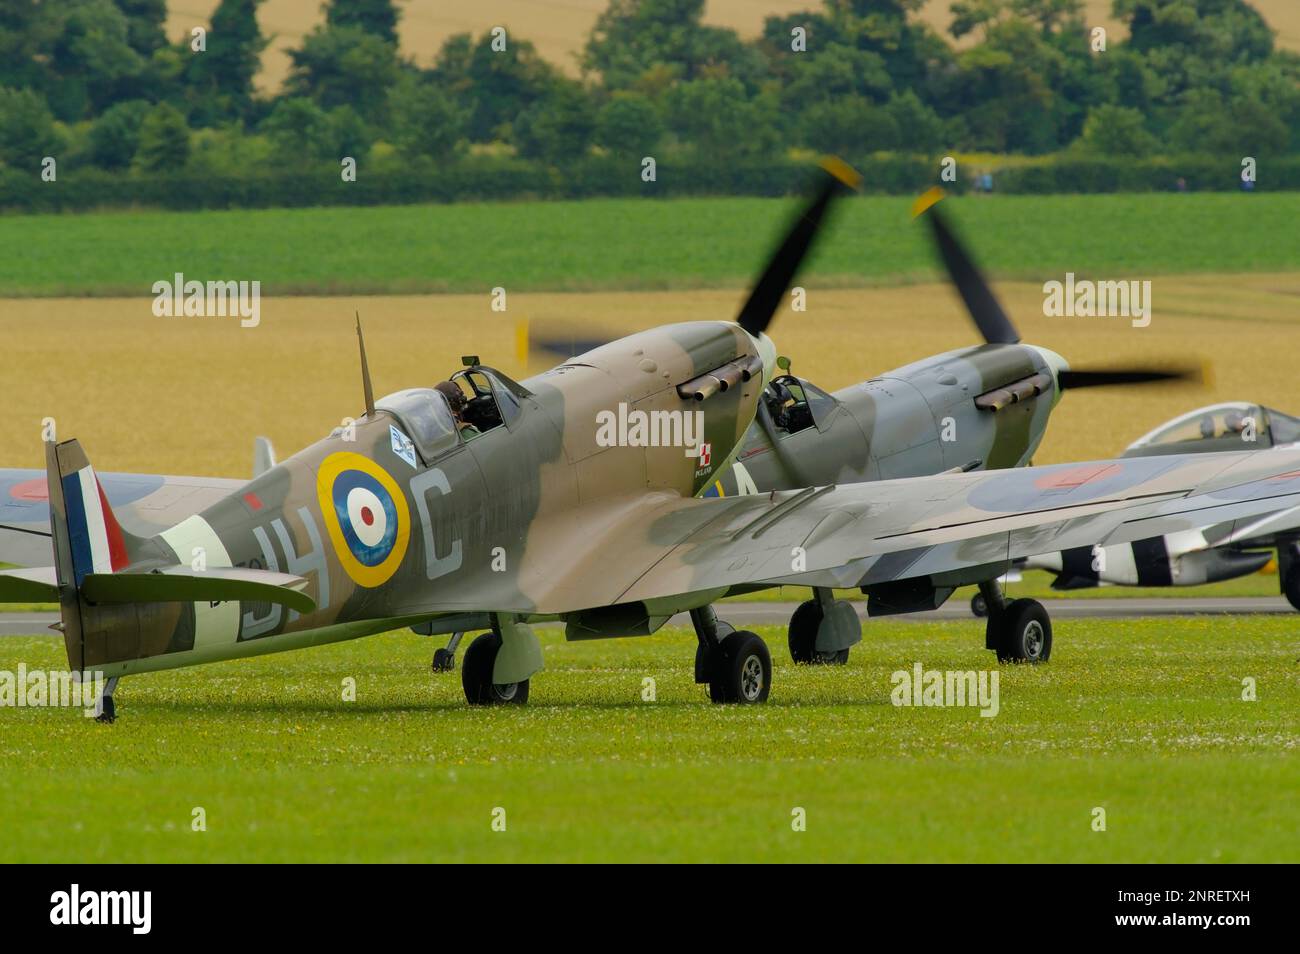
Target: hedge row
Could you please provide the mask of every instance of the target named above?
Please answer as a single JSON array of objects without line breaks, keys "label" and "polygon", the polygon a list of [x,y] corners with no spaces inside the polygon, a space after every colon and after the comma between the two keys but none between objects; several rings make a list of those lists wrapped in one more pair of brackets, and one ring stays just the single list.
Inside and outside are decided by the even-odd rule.
[{"label": "hedge row", "polygon": [[[809,164],[787,160],[718,165],[663,162],[656,167],[654,182],[643,181],[641,164],[637,159],[591,158],[559,169],[524,161],[494,159],[367,170],[362,164],[354,182],[344,182],[338,170],[328,167],[281,174],[259,173],[247,176],[201,176],[190,173],[123,175],[89,169],[64,172],[53,184],[9,170],[0,173],[0,209],[31,212],[84,210],[102,207],[152,207],[170,209],[245,208],[385,204],[543,198],[580,198],[601,196],[784,195],[801,189],[809,179]],[[935,177],[935,164],[918,158],[870,159],[857,165],[870,192],[909,193],[925,188]]]},{"label": "hedge row", "polygon": [[[1179,181],[1188,191],[1228,191],[1242,189],[1242,158],[1189,157],[1184,159],[1155,159],[1138,162],[1062,159],[1051,162],[1006,169],[995,175],[995,190],[1001,192],[1038,194],[1171,191],[1180,188]],[[1300,158],[1260,159],[1256,165],[1256,188],[1269,191],[1300,191]]]},{"label": "hedge row", "polygon": [[[643,182],[638,159],[590,158],[560,169],[519,160],[491,159],[372,169],[361,166],[356,181],[345,183],[337,170],[326,168],[285,173],[211,177],[186,172],[149,175],[114,174],[92,169],[65,172],[52,184],[13,170],[0,170],[0,210],[24,212],[80,211],[108,207],[150,207],[170,210],[398,204],[458,201],[611,196],[784,195],[800,190],[809,180],[809,164],[787,160],[717,164],[665,162],[658,165],[655,182]],[[1240,159],[1197,158],[1135,161],[1062,159],[993,171],[993,190],[1005,193],[1070,193],[1168,191],[1177,188],[1180,177],[1194,191],[1239,189],[1241,170]],[[865,192],[912,195],[938,182],[939,162],[918,157],[869,158],[853,164],[863,173]],[[1300,158],[1263,160],[1258,167],[1258,187],[1269,191],[1300,190]],[[976,173],[962,168],[955,183],[941,183],[958,193],[971,186]]]}]

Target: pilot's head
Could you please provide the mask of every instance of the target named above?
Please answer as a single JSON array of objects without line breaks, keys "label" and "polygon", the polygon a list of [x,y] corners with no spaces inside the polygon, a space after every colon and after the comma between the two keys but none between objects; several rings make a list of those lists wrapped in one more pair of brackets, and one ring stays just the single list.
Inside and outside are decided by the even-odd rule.
[{"label": "pilot's head", "polygon": [[452,412],[456,417],[460,416],[467,402],[462,390],[452,381],[439,382],[435,387],[446,399]]}]

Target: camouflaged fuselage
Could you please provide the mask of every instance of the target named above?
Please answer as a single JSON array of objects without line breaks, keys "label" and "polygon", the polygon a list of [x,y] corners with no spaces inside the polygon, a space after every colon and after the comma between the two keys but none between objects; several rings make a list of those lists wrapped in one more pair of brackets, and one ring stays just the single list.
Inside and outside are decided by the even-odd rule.
[{"label": "camouflaged fuselage", "polygon": [[1027,464],[1040,443],[1057,396],[1055,386],[994,410],[977,406],[974,399],[1041,374],[1055,381],[1050,353],[1030,345],[982,345],[933,356],[813,400],[814,425],[792,434],[779,428],[763,405],[732,466],[704,492],[711,497],[934,474],[956,468],[975,470],[1008,468]]},{"label": "camouflaged fuselage", "polygon": [[[759,343],[731,322],[693,322],[653,329],[601,347],[519,385],[485,368],[499,394],[503,423],[468,440],[462,435],[426,460],[399,414],[382,408],[292,456],[216,503],[145,543],[132,569],[175,564],[248,567],[302,576],[317,608],[302,615],[278,604],[238,602],[82,605],[83,664],[114,676],[312,645],[377,632],[431,618],[430,609],[530,614],[536,607],[530,591],[545,584],[564,555],[631,505],[654,495],[695,496],[732,457],[753,418],[763,374],[699,401],[681,398],[676,386],[738,359],[761,362]],[[700,413],[696,430],[685,416]]]}]

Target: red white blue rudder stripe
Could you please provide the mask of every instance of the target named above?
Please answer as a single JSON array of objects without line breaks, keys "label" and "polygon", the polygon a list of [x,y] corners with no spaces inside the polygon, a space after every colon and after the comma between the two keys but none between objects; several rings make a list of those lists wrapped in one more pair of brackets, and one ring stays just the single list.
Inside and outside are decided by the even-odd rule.
[{"label": "red white blue rudder stripe", "polygon": [[80,588],[86,575],[93,573],[111,573],[125,568],[129,563],[123,532],[112,511],[92,467],[87,465],[75,471],[62,476],[61,481],[67,516],[68,535],[76,586]]}]

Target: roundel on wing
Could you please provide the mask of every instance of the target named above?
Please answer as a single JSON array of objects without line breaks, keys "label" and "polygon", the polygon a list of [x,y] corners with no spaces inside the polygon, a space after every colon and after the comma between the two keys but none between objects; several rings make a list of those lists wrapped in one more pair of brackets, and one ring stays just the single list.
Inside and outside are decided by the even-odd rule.
[{"label": "roundel on wing", "polygon": [[967,501],[973,507],[993,513],[1012,513],[1045,506],[1089,503],[1110,496],[1121,495],[1177,465],[1176,458],[1156,456],[1077,464],[1050,465],[1035,468],[1000,471],[977,483],[969,491]]},{"label": "roundel on wing", "polygon": [[410,530],[409,510],[402,492],[392,477],[374,461],[357,453],[341,452],[329,456],[322,463],[318,472],[318,497],[325,523],[340,563],[353,581],[367,587],[377,586],[388,580],[400,564],[408,545]]}]

